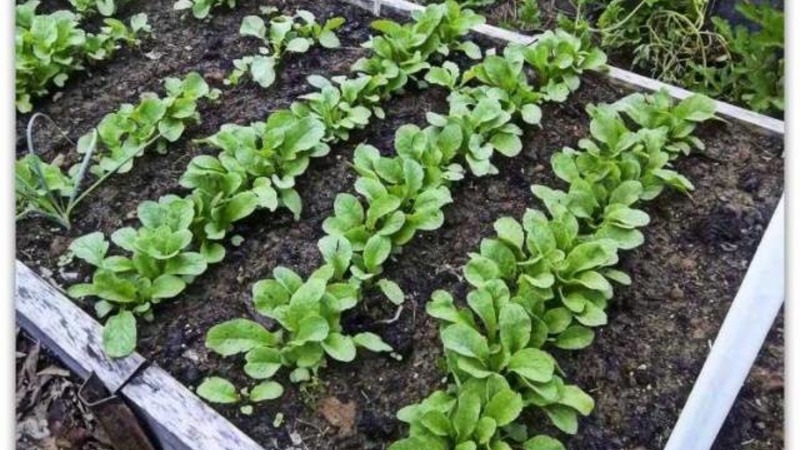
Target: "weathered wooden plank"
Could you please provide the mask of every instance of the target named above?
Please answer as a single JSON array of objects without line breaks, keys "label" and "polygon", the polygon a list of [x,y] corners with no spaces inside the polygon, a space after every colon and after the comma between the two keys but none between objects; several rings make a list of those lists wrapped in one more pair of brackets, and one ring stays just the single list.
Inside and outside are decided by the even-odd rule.
[{"label": "weathered wooden plank", "polygon": [[160,443],[165,450],[265,450],[214,410],[165,371],[153,364],[141,372],[122,388],[122,394],[132,403],[157,436]]},{"label": "weathered wooden plank", "polygon": [[[715,100],[717,113],[722,116],[750,126],[754,129],[778,135],[783,135],[785,131],[785,125],[783,121],[743,108],[721,101]],[[608,77],[613,81],[637,88],[652,91],[657,91],[663,89],[667,90],[671,96],[677,99],[684,99],[694,94],[693,92],[676,86],[667,84],[654,79],[637,74],[633,72],[615,67],[609,65]]]},{"label": "weathered wooden plank", "polygon": [[16,281],[15,285],[17,319],[26,331],[39,340],[74,372],[85,380],[93,371],[110,392],[115,392],[146,362],[142,356],[135,354],[119,359],[108,359],[103,352],[101,338],[102,326],[82,310],[53,286],[43,280],[22,262],[16,260]]},{"label": "weathered wooden plank", "polygon": [[101,340],[102,326],[50,284],[43,280],[22,262],[16,260],[16,309],[18,323],[80,377],[86,379],[93,371],[111,393],[120,394],[133,405],[141,417],[147,421],[163,448],[169,450],[264,450],[260,446],[159,367],[152,366],[142,369],[147,360],[137,353],[121,359],[110,359],[103,354]]},{"label": "weathered wooden plank", "polygon": [[[717,112],[721,116],[745,125],[756,131],[767,134],[784,135],[785,125],[783,121],[715,99]],[[620,68],[609,66],[609,70],[603,72],[612,82],[641,90],[656,91],[664,89],[672,96],[677,99],[683,99],[693,94],[691,91],[672,85]],[[529,36],[494,26],[483,24],[473,28],[474,32],[499,41],[527,44],[534,43],[539,36]],[[410,15],[413,11],[422,9],[422,6],[405,0],[341,0],[348,3],[374,11],[374,4],[380,4],[380,8],[386,8],[404,15]]]}]

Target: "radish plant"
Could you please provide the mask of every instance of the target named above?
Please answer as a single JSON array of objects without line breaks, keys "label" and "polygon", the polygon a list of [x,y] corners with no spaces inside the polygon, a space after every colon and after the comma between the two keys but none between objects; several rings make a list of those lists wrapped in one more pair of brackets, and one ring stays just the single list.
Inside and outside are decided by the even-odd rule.
[{"label": "radish plant", "polygon": [[293,16],[285,15],[280,15],[270,18],[268,25],[261,17],[253,15],[244,17],[240,29],[241,35],[257,37],[262,40],[264,47],[260,47],[260,54],[256,55],[246,56],[233,62],[235,68],[224,82],[229,85],[237,85],[240,81],[241,77],[247,74],[262,87],[266,88],[272,85],[276,78],[276,68],[280,63],[285,53],[306,53],[313,45],[318,44],[325,48],[336,48],[341,44],[334,31],[344,25],[344,19],[340,17],[331,18],[323,24],[319,24],[313,14],[304,10],[298,10]]}]

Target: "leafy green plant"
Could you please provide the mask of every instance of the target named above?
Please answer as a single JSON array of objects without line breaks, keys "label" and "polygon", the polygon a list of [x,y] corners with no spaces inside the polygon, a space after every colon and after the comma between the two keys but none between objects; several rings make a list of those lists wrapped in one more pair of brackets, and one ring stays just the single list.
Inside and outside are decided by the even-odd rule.
[{"label": "leafy green plant", "polygon": [[[473,253],[464,268],[464,277],[472,287],[466,296],[466,307],[457,306],[451,294],[436,290],[425,310],[439,322],[447,369],[454,383],[448,388],[457,397],[475,380],[504,379],[511,393],[521,397],[520,409],[535,408],[541,410],[558,429],[571,435],[577,432],[579,415],[589,415],[595,403],[580,387],[568,384],[554,357],[546,350],[551,346],[566,350],[586,348],[594,338],[593,328],[607,324],[606,308],[614,293],[612,282],[628,286],[631,277],[616,268],[620,251],[637,247],[645,241],[639,229],[649,224],[650,216],[635,207],[641,202],[654,199],[667,185],[687,191],[692,185],[670,167],[670,162],[694,148],[702,148],[702,144],[690,136],[698,123],[714,118],[713,102],[706,97],[695,95],[675,105],[665,91],[652,96],[634,94],[610,105],[590,105],[587,110],[592,118],[590,126],[591,138],[581,139],[578,150],[566,148],[551,159],[554,174],[570,185],[567,192],[537,185],[532,191],[543,203],[547,213],[529,208],[520,222],[508,216],[495,221],[496,236],[482,240],[479,253]],[[441,420],[406,420],[406,408],[397,415],[411,424],[410,437],[395,444],[398,450],[425,442],[426,448],[455,448],[436,441]],[[523,448],[564,448],[555,438],[540,436],[528,441],[526,426],[518,424],[522,430],[516,438]],[[425,402],[410,407],[412,411],[426,410]]]},{"label": "leafy green plant", "polygon": [[[300,338],[299,343],[314,350],[302,359],[283,356],[279,363],[292,370],[292,382],[305,381],[325,366],[325,355],[341,361],[351,361],[355,356],[354,346],[359,338],[343,335],[339,325],[342,313],[359,303],[368,288],[377,287],[395,304],[400,305],[404,300],[403,290],[393,281],[381,277],[384,264],[419,232],[439,229],[444,223],[443,207],[452,202],[449,185],[464,178],[464,162],[475,177],[496,174],[497,170],[491,161],[496,152],[508,157],[517,156],[523,147],[520,138],[522,130],[512,121],[519,111],[513,101],[505,107],[497,97],[473,94],[488,92],[466,84],[476,79],[466,75],[460,80],[458,68],[450,62],[441,68],[431,68],[425,78],[455,89],[449,98],[450,108],[448,115],[427,113],[429,126],[423,130],[414,125],[404,125],[397,130],[394,144],[397,156],[382,156],[380,150],[368,145],[361,145],[354,151],[353,168],[358,174],[354,189],[360,196],[344,193],[337,195],[334,205],[334,214],[322,223],[326,236],[317,243],[325,263],[305,282],[291,273],[292,282],[287,281],[287,269],[276,271],[275,278],[258,282],[253,289],[253,300],[258,312],[276,321],[283,329],[284,339],[271,346],[273,353],[290,354],[298,345],[298,336],[315,332],[321,344],[310,345]],[[298,323],[289,323],[284,316],[294,303],[293,290],[314,283],[317,294],[303,308],[326,312],[314,327],[302,332]],[[526,106],[534,106],[548,97],[528,85],[520,66],[515,84],[528,86],[532,93]],[[502,82],[502,77],[493,71],[493,60],[500,64],[506,59],[488,56],[482,64]],[[392,350],[375,335],[376,350]],[[224,356],[218,345],[212,344],[208,347]],[[574,71],[580,68],[563,65],[563,71]],[[347,350],[326,348],[340,343]],[[298,369],[302,369],[303,376],[296,376]],[[524,60],[518,51],[518,62]],[[222,347],[231,343],[223,340]]]},{"label": "leafy green plant", "polygon": [[507,13],[505,13],[500,21],[501,26],[505,28],[512,28],[524,31],[530,31],[537,30],[542,28],[542,18],[538,0],[512,0],[513,6]]},{"label": "leafy green plant", "polygon": [[702,73],[703,92],[713,95],[723,95],[738,102],[742,102],[757,111],[767,113],[784,110],[785,97],[784,92],[785,75],[784,70],[784,13],[766,4],[756,5],[747,2],[738,4],[736,9],[747,19],[754,23],[758,30],[753,32],[741,25],[734,28],[723,19],[717,17],[711,18],[716,30],[727,42],[731,60],[723,66],[711,68],[694,66],[695,71]]},{"label": "leafy green plant", "polygon": [[[59,160],[47,164],[37,157],[32,130],[36,119],[47,116],[36,113],[29,122],[27,137],[30,153],[16,163],[16,191],[18,219],[29,214],[41,214],[70,229],[72,212],[90,193],[115,173],[128,172],[133,166],[134,160],[155,143],[158,152],[164,152],[168,143],[177,141],[183,133],[187,124],[198,123],[200,119],[196,109],[197,102],[201,99],[215,100],[220,92],[211,89],[198,73],[190,73],[184,79],[168,78],[164,81],[166,96],[162,98],[153,93],[145,93],[138,105],[124,104],[116,111],[105,116],[97,127],[80,138],[76,145],[76,152],[83,157],[80,162],[70,167],[66,172],[62,171]],[[83,182],[88,173],[96,177],[89,187],[82,189]]]},{"label": "leafy green plant", "polygon": [[407,25],[401,25],[389,20],[376,20],[371,26],[383,34],[372,38],[365,46],[373,51],[373,56],[357,60],[353,70],[385,80],[388,89],[396,89],[407,84],[410,79],[416,79],[417,74],[430,68],[429,59],[435,54],[446,56],[450,53],[452,44],[453,49],[461,51],[474,60],[480,58],[480,49],[470,41],[456,43],[456,38],[465,34],[474,26],[484,23],[485,19],[469,10],[462,10],[456,2],[450,1],[445,3],[432,5],[413,14],[414,21]]},{"label": "leafy green plant", "polygon": [[310,12],[303,10],[298,10],[293,16],[281,15],[270,18],[269,27],[261,17],[253,15],[244,17],[239,33],[246,36],[253,36],[261,39],[265,46],[260,49],[260,54],[248,56],[234,60],[234,70],[225,80],[226,84],[237,85],[243,75],[247,74],[262,87],[267,88],[274,83],[276,76],[275,69],[280,63],[285,52],[296,53],[304,53],[317,43],[326,48],[336,48],[341,44],[334,31],[344,25],[344,19],[340,17],[329,19],[324,25],[317,23],[315,16]]},{"label": "leafy green plant", "polygon": [[130,18],[130,28],[117,19],[105,18],[99,33],[88,33],[80,27],[79,17],[70,11],[62,10],[47,14],[36,14],[39,1],[31,0],[16,6],[16,29],[15,33],[16,105],[18,111],[24,113],[33,110],[32,100],[48,94],[52,87],[63,87],[71,74],[84,69],[86,63],[110,59],[123,43],[130,45],[138,44],[138,34],[149,31],[146,15],[139,14]]},{"label": "leafy green plant", "polygon": [[236,0],[177,0],[173,7],[176,10],[185,10],[190,9],[194,17],[198,19],[205,19],[209,17],[211,10],[217,7],[225,5],[232,10],[236,5]]},{"label": "leafy green plant", "polygon": [[683,86],[691,90],[745,105],[759,112],[778,113],[783,110],[784,61],[783,46],[784,13],[768,4],[755,5],[748,1],[738,2],[736,9],[756,27],[757,31],[750,31],[744,26],[734,27],[724,19],[717,17],[708,18],[709,0],[668,1],[664,0],[645,0],[634,2],[623,0],[580,0],[573,25],[598,35],[603,47],[619,53],[627,52],[633,55],[632,65],[646,71],[658,80]]},{"label": "leafy green plant", "polygon": [[[310,100],[298,101],[289,109],[273,112],[265,122],[257,122],[247,126],[224,124],[218,133],[198,142],[221,150],[217,156],[203,155],[194,158],[181,179],[181,185],[192,190],[183,200],[190,202],[194,211],[189,229],[191,240],[172,257],[186,252],[203,254],[207,265],[224,259],[225,248],[220,243],[236,223],[259,209],[275,210],[284,206],[299,217],[303,205],[294,187],[296,178],[306,171],[311,158],[325,156],[329,151],[329,143],[345,135],[342,131],[364,126],[342,116],[335,117]],[[403,90],[404,84],[389,85],[383,77],[364,74],[354,69],[353,84],[340,78],[335,82],[343,88],[339,104],[328,103],[330,110],[347,111],[362,107],[377,115],[381,114],[377,102]],[[138,300],[128,303],[134,308],[142,304],[142,313],[147,315],[156,302],[147,290],[160,277],[171,274],[165,264],[136,268],[124,274],[129,280],[150,280],[126,283],[127,295]],[[116,357],[132,350],[129,332],[122,335],[127,339],[124,346],[104,340],[104,344]],[[114,319],[129,330],[135,327],[134,312],[119,312],[124,319]],[[76,289],[78,294],[99,298],[100,289],[84,286]],[[454,43],[460,36],[450,30],[438,39],[450,39]],[[381,348],[380,343],[365,337],[364,347]],[[459,7],[448,4],[451,18],[457,18]],[[121,240],[129,248],[119,247],[130,253],[142,250]],[[180,276],[184,283],[190,283],[198,274]],[[166,292],[170,298],[179,294],[182,288]],[[119,333],[109,333],[107,339],[118,339]],[[178,232],[181,240],[187,238],[182,227]],[[141,228],[149,227],[140,216]],[[132,237],[134,232],[126,231],[124,236]],[[97,263],[95,274],[103,270]],[[214,387],[226,385],[216,380]],[[324,84],[317,78],[313,78],[315,84]],[[159,303],[169,297],[158,296]],[[412,23],[403,26],[410,28],[417,27]],[[438,26],[450,27],[440,21]],[[433,34],[439,32],[434,24]],[[169,202],[179,201],[170,197]]]},{"label": "leafy green plant", "polygon": [[119,7],[126,3],[126,0],[69,0],[70,4],[81,14],[92,14],[96,12],[105,17],[113,16],[117,12]]}]

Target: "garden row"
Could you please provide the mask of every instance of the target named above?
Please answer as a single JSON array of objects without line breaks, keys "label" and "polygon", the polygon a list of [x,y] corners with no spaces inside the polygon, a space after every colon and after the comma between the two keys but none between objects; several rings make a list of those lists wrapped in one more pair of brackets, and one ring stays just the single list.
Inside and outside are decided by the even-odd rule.
[{"label": "garden row", "polygon": [[[534,136],[549,103],[563,103],[580,85],[582,70],[599,68],[606,58],[587,41],[562,32],[550,33],[530,46],[508,46],[500,55],[486,54],[462,36],[482,18],[451,4],[430,7],[405,26],[388,21],[375,22],[379,35],[369,41],[371,54],[355,62],[350,76],[308,78],[316,91],[248,126],[222,125],[217,133],[195,142],[215,152],[194,157],[179,180],[184,192],[141,203],[136,209],[139,224],[112,232],[113,250],[102,232],[88,234],[70,244],[71,253],[96,267],[89,283],[71,286],[71,295],[97,297],[96,314],[107,319],[103,339],[109,356],[124,356],[136,348],[137,316],[161,322],[158,303],[184,294],[232,250],[223,243],[254,239],[243,230],[259,210],[286,209],[299,221],[309,200],[300,189],[313,163],[388,114],[380,105],[412,89],[449,90],[444,114],[427,113],[425,129],[417,119],[396,129],[393,153],[382,146],[359,145],[352,158],[355,194],[338,194],[318,244],[320,256],[295,268],[275,267],[272,276],[253,285],[253,310],[269,319],[234,319],[207,329],[205,345],[225,357],[246,352],[244,372],[258,383],[240,389],[218,376],[205,379],[197,392],[220,403],[259,402],[281,396],[286,378],[308,390],[327,378],[327,357],[340,362],[354,361],[357,346],[402,357],[392,341],[368,330],[350,334],[348,320],[376,290],[398,307],[406,307],[409,286],[388,275],[385,267],[406,257],[420,237],[443,226],[455,185],[491,175],[502,176],[504,166],[492,159],[495,153],[517,158],[524,150],[522,135]],[[570,185],[565,192],[537,185],[533,190],[550,216],[534,210],[496,221],[497,238],[484,240],[465,266],[464,275],[473,290],[466,295],[466,307],[438,290],[426,308],[441,323],[441,337],[452,384],[419,404],[402,410],[398,417],[411,424],[410,437],[395,444],[399,448],[476,448],[477,444],[501,448],[560,448],[558,441],[542,434],[531,438],[519,415],[525,408],[539,409],[563,432],[576,433],[578,414],[588,415],[595,402],[576,385],[569,384],[550,347],[573,350],[586,347],[595,337],[590,328],[605,325],[607,304],[614,294],[609,280],[628,285],[631,279],[617,268],[620,251],[640,247],[649,217],[637,204],[655,198],[666,185],[687,192],[693,185],[671,166],[673,161],[693,148],[706,149],[693,132],[695,124],[714,116],[709,100],[695,96],[675,106],[664,93],[651,97],[633,95],[617,102],[588,107],[591,137],[552,156],[553,173]],[[50,177],[65,186],[56,197],[70,200],[52,215],[66,216],[82,197],[76,195],[87,170],[97,181],[130,169],[135,159],[154,143],[163,151],[197,118],[198,99],[216,100],[220,94],[196,74],[166,82],[167,97],[151,97],[111,115],[77,143],[87,159],[65,174],[31,156],[18,172],[28,177],[33,205],[54,205]],[[282,51],[306,52],[312,44],[338,47],[334,31],[344,24],[338,19],[317,26],[313,15],[297,14],[267,21],[251,15],[242,20],[241,33],[261,38],[271,60],[240,58],[226,84],[234,86],[245,72],[264,88],[279,78]],[[241,414],[254,414],[252,405],[244,405]],[[470,62],[454,50],[481,61]]]}]

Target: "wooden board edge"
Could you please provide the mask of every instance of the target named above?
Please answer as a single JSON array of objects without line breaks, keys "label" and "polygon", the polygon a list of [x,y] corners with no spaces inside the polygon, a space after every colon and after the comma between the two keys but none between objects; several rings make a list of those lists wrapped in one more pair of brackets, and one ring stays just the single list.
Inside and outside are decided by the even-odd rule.
[{"label": "wooden board edge", "polygon": [[[784,121],[718,100],[714,100],[717,112],[721,116],[747,126],[756,131],[770,135],[785,135],[785,125]],[[608,70],[600,72],[609,78],[612,82],[629,87],[651,91],[666,90],[673,98],[682,99],[692,95],[691,91],[650,78],[627,70],[612,66],[608,66]],[[483,24],[473,28],[474,32],[498,41],[528,44],[536,41],[537,37],[522,34],[495,26]],[[402,14],[409,15],[414,11],[421,10],[423,6],[404,0],[341,0],[341,1],[373,11],[376,4],[381,6],[377,10],[385,7]]]},{"label": "wooden board edge", "polygon": [[102,328],[100,324],[49,283],[45,281],[18,259],[15,264],[15,307],[18,321],[26,331],[39,340],[71,370],[85,380],[93,371],[110,392],[115,392],[130,379],[146,361],[142,356],[136,353],[124,358],[116,359],[107,358],[103,352],[101,340]]},{"label": "wooden board edge", "polygon": [[100,338],[103,329],[100,324],[49,283],[45,281],[24,263],[16,259],[15,268],[15,306],[17,323],[28,333],[38,340],[63,363],[81,378],[87,379],[93,371],[110,392],[120,394],[129,401],[148,424],[163,448],[170,450],[265,450],[165,371],[154,365],[142,369],[148,361],[138,353],[119,359],[110,359],[103,354]]},{"label": "wooden board edge", "polygon": [[156,365],[150,365],[123,387],[122,394],[134,405],[141,416],[145,419],[165,450],[265,450],[263,448],[212,408],[186,387],[164,370]]}]

